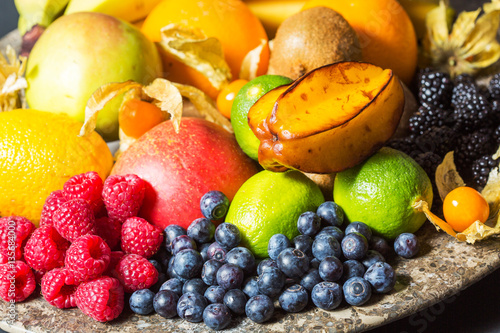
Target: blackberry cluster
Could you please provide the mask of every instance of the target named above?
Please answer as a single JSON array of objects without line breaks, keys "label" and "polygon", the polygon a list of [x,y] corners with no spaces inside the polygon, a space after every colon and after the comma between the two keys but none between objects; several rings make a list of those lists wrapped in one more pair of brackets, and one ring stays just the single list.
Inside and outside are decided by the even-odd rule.
[{"label": "blackberry cluster", "polygon": [[492,156],[488,155],[481,157],[473,162],[471,167],[473,180],[478,189],[482,189],[486,185],[490,171],[494,168],[499,167],[499,160],[494,160]]},{"label": "blackberry cluster", "polygon": [[409,128],[411,132],[417,135],[423,135],[427,130],[433,126],[437,126],[439,127],[449,123],[453,116],[451,112],[447,110],[439,108],[433,108],[426,105],[421,105],[417,112],[410,117],[409,122]]},{"label": "blackberry cluster", "polygon": [[453,89],[453,82],[448,73],[429,71],[422,71],[419,76],[419,91],[418,96],[421,104],[443,109],[446,109],[450,107],[451,100],[451,96]]},{"label": "blackberry cluster", "polygon": [[495,151],[496,147],[492,139],[492,130],[488,128],[484,128],[463,136],[458,139],[454,157],[457,169],[467,175],[474,161],[484,156],[491,156]]}]

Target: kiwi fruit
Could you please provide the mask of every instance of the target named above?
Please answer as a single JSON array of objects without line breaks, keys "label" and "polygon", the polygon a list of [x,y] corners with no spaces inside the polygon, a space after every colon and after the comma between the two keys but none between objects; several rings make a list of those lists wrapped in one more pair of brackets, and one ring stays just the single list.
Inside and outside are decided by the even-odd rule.
[{"label": "kiwi fruit", "polygon": [[286,76],[295,80],[311,70],[329,64],[341,61],[361,61],[362,57],[361,47],[357,34],[345,19],[338,12],[326,7],[313,7],[297,13],[283,21],[276,32],[276,36],[272,43],[272,50],[269,62],[268,74],[274,74]]}]

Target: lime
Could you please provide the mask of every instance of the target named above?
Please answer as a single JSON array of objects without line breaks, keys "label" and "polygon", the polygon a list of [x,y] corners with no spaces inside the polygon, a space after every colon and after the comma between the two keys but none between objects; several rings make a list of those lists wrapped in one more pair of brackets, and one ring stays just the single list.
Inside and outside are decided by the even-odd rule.
[{"label": "lime", "polygon": [[385,147],[361,164],[337,174],[334,183],[334,199],[343,209],[349,222],[358,221],[366,223],[375,233],[388,239],[393,239],[403,232],[413,233],[419,229],[425,221],[425,214],[413,209],[413,204],[420,200],[424,200],[431,206],[433,198],[432,185],[425,171],[410,157],[400,151]]},{"label": "lime", "polygon": [[241,88],[235,98],[231,110],[231,122],[237,142],[244,152],[254,160],[258,160],[258,150],[260,142],[249,127],[248,122],[248,113],[251,107],[258,99],[271,90],[277,87],[290,84],[292,80],[286,77],[278,75],[262,75],[250,81]]},{"label": "lime", "polygon": [[306,211],[316,211],[317,207],[325,201],[321,191],[317,185],[303,174],[297,171],[289,171],[282,173],[277,173],[264,170],[249,178],[240,188],[232,201],[228,212],[225,221],[236,225],[240,230],[242,237],[242,245],[251,250],[256,257],[263,258],[268,257],[267,248],[269,239],[275,234],[280,233],[285,235],[291,240],[298,235],[297,222],[299,216]]}]

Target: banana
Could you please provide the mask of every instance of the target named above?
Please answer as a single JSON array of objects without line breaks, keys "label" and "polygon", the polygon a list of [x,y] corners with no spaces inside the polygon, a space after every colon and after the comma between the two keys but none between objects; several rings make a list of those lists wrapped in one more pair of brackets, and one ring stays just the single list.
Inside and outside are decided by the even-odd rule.
[{"label": "banana", "polygon": [[161,0],[71,0],[66,9],[65,14],[83,11],[99,12],[113,16],[129,22],[134,22],[145,18],[149,13]]},{"label": "banana", "polygon": [[250,9],[261,21],[270,39],[274,38],[277,29],[284,20],[290,16],[300,11],[306,2],[303,0],[246,0],[245,2]]},{"label": "banana", "polygon": [[36,25],[40,26],[44,28],[48,27],[55,19],[61,15],[69,0],[15,0],[14,3],[19,14],[18,29],[21,36],[23,36]]}]

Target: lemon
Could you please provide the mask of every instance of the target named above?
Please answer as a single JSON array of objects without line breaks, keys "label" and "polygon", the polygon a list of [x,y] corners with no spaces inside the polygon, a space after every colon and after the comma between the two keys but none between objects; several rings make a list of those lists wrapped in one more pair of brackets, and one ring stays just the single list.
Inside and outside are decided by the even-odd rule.
[{"label": "lemon", "polygon": [[53,190],[62,189],[64,182],[74,175],[90,171],[97,171],[103,180],[110,172],[113,162],[113,158],[104,140],[95,132],[86,137],[78,137],[82,124],[66,115],[60,115],[28,109],[29,110],[16,110],[0,113],[0,216],[19,215],[26,217],[37,225],[40,218],[41,211],[46,198]]},{"label": "lemon", "polygon": [[306,211],[315,211],[320,204],[324,202],[323,194],[317,185],[303,174],[297,171],[289,171],[282,173],[277,173],[264,170],[249,178],[239,189],[230,205],[225,221],[236,225],[240,230],[242,237],[242,244],[249,249],[259,258],[264,258],[268,256],[267,249],[269,239],[275,234],[280,233],[285,235],[291,240],[298,235],[297,222],[299,216]]},{"label": "lemon", "polygon": [[277,87],[290,84],[292,80],[286,77],[278,75],[262,75],[250,81],[241,88],[235,98],[231,110],[231,122],[237,142],[243,151],[250,157],[255,160],[258,160],[258,150],[260,142],[248,125],[248,113],[251,107],[258,99],[271,90]]},{"label": "lemon", "polygon": [[334,183],[334,201],[342,207],[349,222],[358,221],[366,223],[376,233],[388,239],[393,239],[403,232],[415,233],[426,220],[425,214],[414,209],[413,204],[420,200],[424,200],[431,205],[433,198],[432,185],[425,171],[411,158],[400,151],[384,147],[362,164],[337,174]]}]

